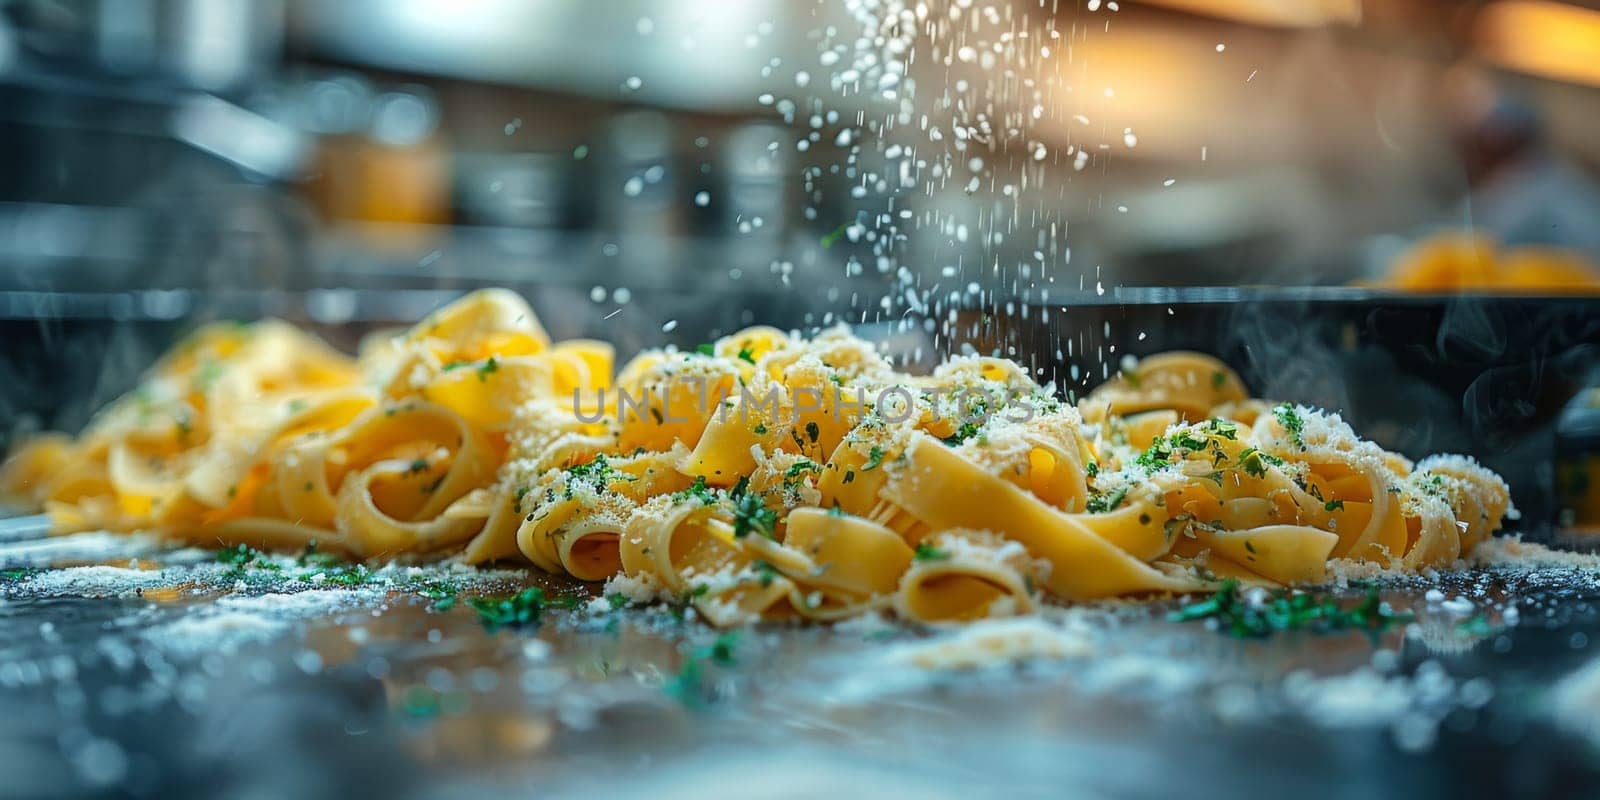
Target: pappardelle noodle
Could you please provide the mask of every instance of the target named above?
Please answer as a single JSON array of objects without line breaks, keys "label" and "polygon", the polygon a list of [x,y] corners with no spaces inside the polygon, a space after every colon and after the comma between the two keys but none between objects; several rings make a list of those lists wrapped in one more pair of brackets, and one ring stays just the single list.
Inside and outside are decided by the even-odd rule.
[{"label": "pappardelle noodle", "polygon": [[1211,356],[1178,351],[1145,358],[1073,405],[1060,402],[1013,361],[979,357],[953,357],[926,376],[907,375],[841,326],[805,339],[766,327],[750,327],[693,351],[647,350],[614,371],[614,349],[598,340],[551,341],[522,297],[502,289],[468,294],[403,333],[371,336],[352,359],[282,321],[210,325],[172,349],[133,391],[104,409],[80,436],[42,435],[17,448],[0,473],[0,489],[48,512],[56,531],[146,530],[200,544],[296,549],[311,543],[361,559],[450,555],[472,563],[522,559],[545,571],[598,582],[636,602],[686,601],[717,626],[774,618],[838,619],[878,609],[921,622],[1025,614],[1047,598],[1068,601],[1200,591],[1228,578],[1268,585],[1322,582],[1331,558],[1415,569],[1451,563],[1498,529],[1511,504],[1501,478],[1463,456],[1434,456],[1415,463],[1360,439],[1334,414],[1250,398],[1235,372]]}]

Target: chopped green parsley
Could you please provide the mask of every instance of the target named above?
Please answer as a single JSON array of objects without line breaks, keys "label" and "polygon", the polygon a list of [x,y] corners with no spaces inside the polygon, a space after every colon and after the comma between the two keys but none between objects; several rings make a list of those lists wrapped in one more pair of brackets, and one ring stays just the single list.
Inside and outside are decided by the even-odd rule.
[{"label": "chopped green parsley", "polygon": [[824,248],[831,248],[846,232],[853,222],[847,221],[839,225],[832,231],[820,238],[819,243]]},{"label": "chopped green parsley", "polygon": [[1266,477],[1267,465],[1277,466],[1281,467],[1286,463],[1280,458],[1253,448],[1246,448],[1239,456],[1240,467],[1248,474],[1258,478]]},{"label": "chopped green parsley", "polygon": [[736,538],[742,538],[753,532],[771,538],[775,538],[775,528],[777,520],[777,513],[766,506],[762,498],[755,494],[745,494],[736,501],[734,511],[733,534]]},{"label": "chopped green parsley", "polygon": [[547,597],[543,588],[535,586],[526,588],[514,596],[497,598],[491,597],[469,599],[468,603],[477,613],[481,622],[491,633],[505,627],[519,627],[540,622],[544,610],[554,608],[575,608],[579,601],[577,597]]},{"label": "chopped green parsley", "polygon": [[1088,498],[1085,508],[1088,513],[1106,513],[1116,509],[1125,499],[1130,490],[1125,486],[1113,492],[1106,494],[1098,494]]},{"label": "chopped green parsley", "polygon": [[1164,438],[1158,438],[1144,451],[1135,460],[1135,464],[1149,471],[1156,471],[1169,465],[1172,454],[1171,443]]},{"label": "chopped green parsley", "polygon": [[739,638],[739,631],[728,631],[720,635],[711,643],[688,654],[682,667],[675,677],[663,686],[663,691],[688,707],[697,708],[707,700],[707,688],[704,681],[708,664],[726,667],[736,665],[735,654]]},{"label": "chopped green parsley", "polygon": [[1347,608],[1331,596],[1277,590],[1265,602],[1254,604],[1242,597],[1236,579],[1225,580],[1211,597],[1184,607],[1172,613],[1169,619],[1179,622],[1207,619],[1216,619],[1219,630],[1237,638],[1264,638],[1279,631],[1306,630],[1322,633],[1349,630],[1383,631],[1394,625],[1410,621],[1411,615],[1395,613],[1383,604],[1375,586],[1368,587],[1365,597],[1357,604]]},{"label": "chopped green parsley", "polygon": [[960,424],[952,436],[941,438],[944,443],[951,446],[958,446],[970,439],[979,435],[982,427],[980,422],[967,421]]},{"label": "chopped green parsley", "polygon": [[597,492],[607,491],[610,483],[618,481],[631,482],[637,480],[636,476],[616,470],[612,467],[604,454],[598,454],[592,462],[569,467],[566,471],[568,478],[564,496],[568,499],[573,498],[573,483],[579,481],[592,485]]},{"label": "chopped green parsley", "polygon": [[1303,437],[1304,421],[1292,405],[1285,403],[1274,408],[1274,415],[1281,426],[1288,432],[1293,443],[1302,449],[1306,447]]},{"label": "chopped green parsley", "polygon": [[705,476],[696,476],[694,481],[689,487],[674,494],[674,503],[680,503],[692,498],[700,500],[702,504],[709,505],[716,502],[715,491],[708,487]]},{"label": "chopped green parsley", "polygon": [[780,574],[778,570],[771,564],[762,560],[756,560],[752,566],[757,572],[759,578],[759,582],[762,587],[769,587]]},{"label": "chopped green parsley", "polygon": [[9,583],[20,582],[26,580],[36,574],[43,571],[41,568],[19,567],[21,568],[11,568],[0,570],[0,582]]}]

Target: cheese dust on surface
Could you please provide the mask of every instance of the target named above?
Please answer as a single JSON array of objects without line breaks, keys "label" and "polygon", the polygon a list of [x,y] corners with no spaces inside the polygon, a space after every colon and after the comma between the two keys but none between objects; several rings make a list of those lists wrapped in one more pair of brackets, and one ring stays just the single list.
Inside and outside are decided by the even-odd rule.
[{"label": "cheese dust on surface", "polygon": [[844,655],[821,660],[827,677],[813,690],[825,706],[858,706],[891,697],[909,695],[943,685],[964,685],[974,688],[992,687],[1015,679],[1015,668],[1048,668],[1068,663],[1081,664],[1097,653],[1089,612],[1076,609],[1051,609],[1051,613],[1023,617],[983,619],[957,625],[932,626],[921,636],[908,636],[908,629],[894,625],[882,616],[868,615],[836,625],[834,633],[840,637],[859,638],[865,643]]},{"label": "cheese dust on surface", "polygon": [[278,592],[256,595],[223,596],[210,604],[192,607],[178,620],[145,630],[142,635],[146,641],[167,651],[182,655],[198,655],[213,651],[231,652],[243,645],[268,641],[289,632],[299,623],[318,620],[331,620],[345,613],[373,608],[381,604],[386,594],[382,590],[362,587],[350,589],[312,589],[289,593]]},{"label": "cheese dust on surface", "polygon": [[178,656],[199,656],[214,652],[230,655],[244,645],[267,642],[289,632],[291,625],[289,620],[253,613],[236,611],[191,615],[141,632],[141,638],[155,647]]},{"label": "cheese dust on surface", "polygon": [[1082,633],[1033,617],[1011,619],[995,619],[964,626],[952,634],[923,642],[892,646],[883,653],[885,663],[933,670],[969,670],[1011,665],[1030,660],[1055,660],[1090,656],[1095,648]]},{"label": "cheese dust on surface", "polygon": [[247,613],[287,620],[299,620],[319,618],[355,608],[376,605],[386,596],[383,591],[371,588],[350,589],[314,589],[296,592],[224,597],[214,603],[216,609],[230,613]]},{"label": "cheese dust on surface", "polygon": [[[1327,730],[1380,730],[1403,751],[1425,750],[1436,740],[1441,722],[1456,710],[1476,711],[1494,699],[1499,689],[1484,678],[1453,674],[1452,654],[1480,646],[1517,621],[1519,597],[1502,592],[1506,575],[1567,576],[1595,571],[1599,560],[1509,538],[1488,543],[1474,565],[1423,576],[1392,576],[1415,618],[1403,635],[1368,644],[1359,633],[1323,636],[1288,632],[1266,643],[1236,640],[1204,626],[1166,622],[1168,603],[1111,602],[1045,608],[1036,616],[994,619],[963,625],[906,626],[877,613],[819,630],[776,627],[743,631],[731,664],[707,666],[722,680],[761,681],[765,656],[792,651],[782,682],[761,690],[799,708],[814,707],[843,719],[887,704],[912,703],[953,691],[978,704],[1045,693],[1091,704],[1106,698],[1134,704],[1154,715],[1199,711],[1225,723],[1293,718]],[[138,598],[127,590],[179,584],[190,602],[145,602],[122,622],[139,643],[179,663],[198,663],[297,638],[311,628],[387,613],[409,581],[435,576],[490,583],[508,576],[453,567],[394,567],[378,570],[369,586],[316,586],[305,580],[255,585],[206,553],[186,566],[87,566],[34,573],[6,588],[10,596],[64,596]],[[646,665],[577,665],[593,636],[614,642],[613,619],[627,625],[627,636],[683,644],[709,633],[694,619],[612,602],[608,594],[584,609],[548,612],[541,629],[496,634],[519,645],[539,687],[561,681],[561,693],[540,689],[539,699],[577,693],[562,704],[604,707],[608,696],[637,698],[656,695],[648,681],[671,679]],[[1592,731],[1600,718],[1600,667],[1592,665],[1562,682],[1550,707],[1569,728]],[[584,669],[646,686],[613,687],[593,697],[569,676]],[[1396,648],[1418,646],[1437,656],[1406,666]],[[658,587],[611,585],[617,597],[652,594]],[[1331,646],[1340,656],[1295,669]],[[1384,575],[1345,575],[1353,585]],[[270,556],[277,564],[293,564],[293,556]],[[1464,633],[1481,620],[1484,632]]]},{"label": "cheese dust on surface", "polygon": [[156,538],[148,535],[105,532],[88,532],[64,536],[0,543],[0,566],[6,569],[44,566],[66,562],[99,563],[120,559],[138,558],[161,549],[164,545]]},{"label": "cheese dust on surface", "polygon": [[1575,588],[1600,589],[1600,554],[1559,549],[1541,543],[1526,541],[1517,533],[1501,533],[1480,543],[1469,556],[1444,569],[1429,568],[1419,572],[1377,562],[1346,559],[1331,559],[1327,566],[1328,584],[1342,588],[1356,585],[1375,584],[1415,587],[1433,594],[1445,585],[1464,581],[1482,583],[1485,576],[1492,575],[1538,585],[1564,585]]},{"label": "cheese dust on surface", "polygon": [[[1449,590],[1418,591],[1414,622],[1407,629],[1370,642],[1358,631],[1338,634],[1286,633],[1262,643],[1231,638],[1204,626],[1168,624],[1162,605],[1114,602],[1047,608],[1032,617],[978,621],[961,626],[898,627],[884,619],[865,619],[836,627],[835,635],[864,641],[850,656],[823,662],[831,678],[806,687],[828,708],[867,708],[884,702],[905,702],[933,691],[952,691],[1009,702],[1037,691],[1094,704],[1104,697],[1132,703],[1155,715],[1204,713],[1223,723],[1248,723],[1292,718],[1326,730],[1378,730],[1403,751],[1420,752],[1432,746],[1445,719],[1457,711],[1477,711],[1497,697],[1496,685],[1482,676],[1455,674],[1453,655],[1478,646],[1518,621],[1515,601],[1469,602],[1476,579],[1458,573]],[[1596,719],[1600,721],[1600,669],[1592,677]],[[1438,654],[1409,664],[1400,654],[1417,651]]]},{"label": "cheese dust on surface", "polygon": [[1485,541],[1475,550],[1469,564],[1490,569],[1517,571],[1533,571],[1551,569],[1568,570],[1592,574],[1594,579],[1600,580],[1600,554],[1555,549],[1539,543],[1523,541],[1518,535],[1501,535]]},{"label": "cheese dust on surface", "polygon": [[[231,551],[214,552],[192,547],[174,548],[151,537],[95,532],[0,545],[0,566],[6,577],[0,584],[0,600],[68,599],[142,601],[111,624],[135,630],[138,640],[162,652],[181,657],[234,652],[242,646],[267,642],[317,622],[332,622],[347,614],[381,612],[393,598],[413,594],[426,602],[436,602],[449,595],[491,592],[519,584],[525,573],[438,563],[416,566],[393,563],[372,571],[353,565],[279,554],[253,553],[244,563]],[[110,563],[77,564],[85,560]]]},{"label": "cheese dust on surface", "polygon": [[185,570],[145,570],[136,568],[94,565],[71,567],[41,572],[18,582],[18,589],[32,595],[44,597],[67,596],[94,598],[106,598],[133,595],[144,589],[183,583]]}]

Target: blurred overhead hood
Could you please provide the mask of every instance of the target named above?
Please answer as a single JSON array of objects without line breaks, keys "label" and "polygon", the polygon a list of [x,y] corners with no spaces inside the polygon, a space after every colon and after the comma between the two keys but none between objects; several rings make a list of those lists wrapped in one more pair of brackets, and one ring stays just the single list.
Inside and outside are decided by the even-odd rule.
[{"label": "blurred overhead hood", "polygon": [[663,106],[734,109],[752,107],[763,86],[762,67],[793,54],[778,52],[800,37],[772,35],[776,31],[808,29],[817,23],[808,6],[776,0],[680,0],[668,3],[578,0],[345,0],[336,3],[300,1],[290,5],[291,35],[320,55],[347,62],[407,72],[550,89],[605,98],[632,99]]}]

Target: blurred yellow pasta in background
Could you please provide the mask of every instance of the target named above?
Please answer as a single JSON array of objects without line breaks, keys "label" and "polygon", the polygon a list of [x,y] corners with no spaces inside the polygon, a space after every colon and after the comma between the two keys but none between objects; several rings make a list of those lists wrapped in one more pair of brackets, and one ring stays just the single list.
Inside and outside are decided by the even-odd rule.
[{"label": "blurred yellow pasta in background", "polygon": [[1486,235],[1470,232],[1451,232],[1433,236],[1417,243],[1399,257],[1377,285],[1410,291],[1429,292],[1478,291],[1514,293],[1521,292],[1585,293],[1600,291],[1600,270],[1576,252],[1560,248],[1529,245],[1505,248]]}]

